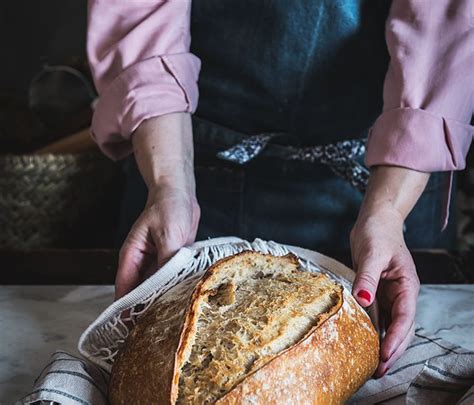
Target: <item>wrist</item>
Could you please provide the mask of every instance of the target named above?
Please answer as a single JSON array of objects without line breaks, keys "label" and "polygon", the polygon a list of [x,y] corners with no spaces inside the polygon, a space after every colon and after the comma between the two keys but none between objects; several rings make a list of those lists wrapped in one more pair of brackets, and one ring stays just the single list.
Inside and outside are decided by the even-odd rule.
[{"label": "wrist", "polygon": [[369,207],[365,206],[361,207],[357,220],[357,224],[372,222],[376,222],[382,224],[388,224],[392,227],[398,227],[402,230],[405,218],[400,212],[400,211],[391,205],[387,204],[380,204],[378,205],[373,205]]},{"label": "wrist", "polygon": [[195,173],[191,172],[186,174],[174,174],[166,175],[164,174],[151,183],[147,185],[149,195],[153,195],[160,194],[172,190],[195,194],[195,181],[194,174]]},{"label": "wrist", "polygon": [[372,168],[369,180],[369,184],[361,208],[360,213],[365,216],[373,216],[382,213],[393,218],[401,219],[402,224],[416,203],[423,191],[429,178],[429,173],[425,173],[405,168],[389,166],[381,166]]},{"label": "wrist", "polygon": [[187,188],[195,185],[194,176],[194,169],[192,161],[188,162],[182,161],[180,158],[175,160],[168,160],[166,164],[163,167],[157,168],[153,174],[143,175],[148,190],[164,188]]},{"label": "wrist", "polygon": [[179,188],[194,187],[193,146],[190,113],[175,113],[149,119],[143,122],[134,133],[132,140],[136,162],[149,191],[164,188]]}]

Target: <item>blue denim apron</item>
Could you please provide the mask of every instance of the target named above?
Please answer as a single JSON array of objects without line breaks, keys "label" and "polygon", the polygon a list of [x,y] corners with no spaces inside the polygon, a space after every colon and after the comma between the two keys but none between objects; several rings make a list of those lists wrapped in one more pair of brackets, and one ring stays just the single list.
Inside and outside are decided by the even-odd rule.
[{"label": "blue denim apron", "polygon": [[[342,140],[363,138],[382,109],[383,80],[387,69],[388,59],[384,36],[384,27],[390,3],[386,0],[193,0],[191,21],[192,51],[202,59],[202,69],[199,82],[200,100],[194,123],[197,192],[202,211],[198,239],[232,234],[248,239],[258,237],[315,249],[347,249],[349,245],[349,232],[356,219],[363,194],[323,163],[282,159],[278,151],[284,147],[303,147],[332,144]],[[409,247],[453,247],[455,236],[453,222],[446,232],[441,233],[441,196],[444,183],[442,174],[434,174],[425,192],[406,223],[406,239]],[[146,189],[131,158],[126,164],[128,180],[124,200],[120,239],[124,237],[145,203]],[[262,133],[284,133],[253,160],[241,165],[219,159],[216,155],[248,136]],[[363,155],[356,158],[362,164]]]}]

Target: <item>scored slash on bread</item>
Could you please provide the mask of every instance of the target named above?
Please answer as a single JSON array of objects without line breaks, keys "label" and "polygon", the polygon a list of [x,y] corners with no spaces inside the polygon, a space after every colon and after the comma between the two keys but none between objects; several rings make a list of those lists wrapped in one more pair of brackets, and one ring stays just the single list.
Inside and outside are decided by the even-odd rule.
[{"label": "scored slash on bread", "polygon": [[248,251],[217,261],[202,277],[191,278],[175,287],[159,298],[139,320],[119,352],[112,368],[109,395],[112,404],[295,404],[341,404],[364,383],[375,370],[378,360],[378,337],[367,315],[350,296],[344,297],[343,288],[325,275],[301,271],[297,257],[291,254],[280,257]]}]

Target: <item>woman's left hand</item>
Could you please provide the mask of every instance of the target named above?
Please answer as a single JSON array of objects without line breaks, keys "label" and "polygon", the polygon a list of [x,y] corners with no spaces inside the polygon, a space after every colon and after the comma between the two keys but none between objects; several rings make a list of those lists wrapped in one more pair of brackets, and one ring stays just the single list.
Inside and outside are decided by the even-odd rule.
[{"label": "woman's left hand", "polygon": [[380,305],[382,318],[386,329],[386,334],[381,345],[379,366],[375,374],[376,378],[383,376],[394,363],[403,353],[413,337],[417,298],[420,285],[412,257],[406,246],[403,235],[403,219],[398,211],[390,208],[369,213],[362,210],[356,223],[351,233],[351,247],[353,264],[357,273],[353,288],[353,295],[362,307],[371,306],[376,296]]}]

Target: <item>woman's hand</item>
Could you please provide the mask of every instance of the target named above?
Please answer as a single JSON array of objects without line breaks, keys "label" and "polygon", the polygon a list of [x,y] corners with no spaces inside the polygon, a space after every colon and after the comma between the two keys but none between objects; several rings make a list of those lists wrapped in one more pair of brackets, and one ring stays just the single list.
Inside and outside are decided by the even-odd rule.
[{"label": "woman's hand", "polygon": [[357,220],[350,237],[353,265],[357,273],[353,288],[353,294],[359,304],[365,307],[371,305],[376,296],[380,304],[382,320],[387,331],[381,346],[379,366],[375,375],[380,378],[403,353],[414,335],[414,325],[417,298],[420,284],[412,257],[406,246],[403,235],[403,223],[424,189],[429,178],[429,174],[397,167],[380,166],[372,170],[368,188]]},{"label": "woman's hand", "polygon": [[178,186],[174,185],[159,187],[155,190],[150,190],[146,207],[131,229],[120,251],[118,271],[116,277],[116,298],[120,298],[137,286],[152,274],[168,260],[182,247],[193,243],[197,232],[200,214],[200,210],[194,192]]},{"label": "woman's hand", "polygon": [[413,337],[417,298],[420,284],[412,257],[405,244],[403,236],[403,220],[397,211],[386,210],[367,217],[363,215],[359,218],[351,233],[351,246],[353,262],[357,275],[353,288],[354,295],[359,303],[365,307],[373,303],[374,297],[378,299],[380,306],[383,324],[388,328],[382,343],[380,355],[380,363],[375,375],[380,378],[403,353]]},{"label": "woman's hand", "polygon": [[183,246],[193,243],[197,231],[200,215],[200,210],[196,199],[193,156],[192,129],[190,115],[185,113],[177,113],[150,119],[141,124],[132,137],[135,157],[141,173],[148,188],[148,199],[144,210],[131,229],[120,251],[118,271],[116,277],[116,300],[130,291],[151,275],[169,259]]}]

